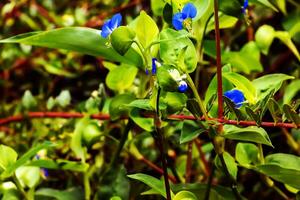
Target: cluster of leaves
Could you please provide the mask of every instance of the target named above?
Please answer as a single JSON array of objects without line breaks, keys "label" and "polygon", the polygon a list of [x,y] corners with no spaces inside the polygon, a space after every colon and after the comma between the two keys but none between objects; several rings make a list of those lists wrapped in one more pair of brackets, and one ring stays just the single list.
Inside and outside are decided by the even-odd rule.
[{"label": "cluster of leaves", "polygon": [[[128,2],[94,0],[89,3],[74,3],[73,9],[64,10],[61,19],[58,14],[69,1],[61,1],[60,5],[48,1],[36,1],[0,4],[2,9],[3,37],[22,34],[1,40],[1,73],[0,88],[3,92],[0,113],[2,117],[18,114],[24,115],[24,121],[9,125],[0,130],[0,140],[4,145],[0,145],[0,196],[4,199],[49,199],[110,199],[151,198],[160,195],[166,199],[167,194],[164,182],[160,177],[161,171],[154,163],[160,166],[160,154],[164,154],[156,145],[159,139],[157,130],[161,129],[166,142],[168,166],[177,183],[171,184],[171,199],[204,199],[209,188],[210,192],[209,199],[234,199],[234,193],[227,187],[221,186],[224,181],[238,182],[241,194],[249,199],[296,195],[300,189],[300,158],[294,154],[300,154],[299,124],[300,56],[296,47],[300,42],[300,6],[298,2],[282,0],[252,0],[248,9],[243,8],[243,0],[223,0],[219,2],[219,19],[222,36],[223,91],[238,89],[246,97],[240,108],[231,99],[224,97],[224,119],[236,120],[237,125],[224,125],[222,133],[219,132],[216,95],[217,87],[215,60],[217,56],[213,31],[215,26],[213,17],[214,11],[213,0],[151,0],[150,4],[141,1],[140,6],[146,10],[131,11],[120,27],[120,16],[117,25],[105,22],[101,32],[107,29],[109,33],[104,35],[97,29],[84,27],[94,23],[92,16],[97,15],[101,6],[104,17],[111,14],[104,11],[107,7],[126,7]],[[26,119],[34,111],[45,111],[66,112],[79,112],[85,115],[82,119]],[[184,13],[186,3],[194,3],[198,14],[184,18],[182,30],[174,30],[173,16]],[[168,117],[173,114],[194,115],[197,120],[207,113],[209,121],[174,121]],[[261,127],[264,120],[293,124],[293,129],[277,128],[265,129]],[[110,114],[110,121],[100,121],[91,118],[97,113]],[[208,188],[209,171],[216,171],[213,186]],[[241,127],[237,124],[241,121],[254,121],[256,126]],[[184,93],[177,89],[184,81],[190,88]],[[156,57],[161,66],[151,62]],[[215,142],[222,145],[221,151],[215,146]],[[192,156],[192,164],[188,164],[188,156]],[[42,49],[34,46],[46,47],[56,50]],[[185,150],[195,143],[190,152]],[[262,145],[268,155],[264,157]],[[28,10],[23,9],[23,5],[28,5]],[[204,99],[203,104],[197,90]],[[139,197],[140,193],[150,197]],[[157,119],[163,120],[158,126]],[[147,187],[152,189],[142,193]],[[278,25],[278,18],[283,21]],[[192,176],[187,175],[190,169]],[[33,69],[25,69],[27,65]],[[215,156],[213,148],[219,156]],[[149,15],[151,9],[153,17]]]}]

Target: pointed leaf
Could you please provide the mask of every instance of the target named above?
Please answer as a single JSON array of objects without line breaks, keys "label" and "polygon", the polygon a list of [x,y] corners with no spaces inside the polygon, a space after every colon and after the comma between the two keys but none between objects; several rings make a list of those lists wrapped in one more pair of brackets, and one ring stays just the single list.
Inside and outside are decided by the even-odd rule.
[{"label": "pointed leaf", "polygon": [[264,144],[273,147],[273,146],[267,133],[263,128],[255,127],[256,126],[251,126],[244,128],[239,128],[235,126],[231,125],[224,125],[224,132],[223,136],[228,139],[245,141],[258,143],[260,144]]}]

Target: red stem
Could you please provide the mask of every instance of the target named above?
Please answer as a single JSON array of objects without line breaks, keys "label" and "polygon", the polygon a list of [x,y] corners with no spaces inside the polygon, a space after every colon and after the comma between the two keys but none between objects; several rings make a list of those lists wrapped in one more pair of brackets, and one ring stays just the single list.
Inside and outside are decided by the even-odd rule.
[{"label": "red stem", "polygon": [[191,179],[192,169],[192,147],[193,141],[192,141],[188,143],[187,150],[187,157],[186,168],[185,179],[185,183],[190,183]]},{"label": "red stem", "polygon": [[218,14],[218,1],[215,0],[214,3],[214,10],[215,32],[216,50],[216,55],[217,73],[217,87],[218,105],[218,117],[219,119],[223,119],[223,100],[222,81],[222,75],[221,56],[220,37],[219,25]]},{"label": "red stem", "polygon": [[[25,115],[18,115],[12,116],[5,118],[0,119],[0,126],[4,126],[10,123],[22,121],[27,118],[67,118],[65,119],[72,118],[81,118],[85,116],[84,114],[75,112],[71,113],[65,112],[29,112]],[[225,124],[227,124],[245,126],[257,126],[256,122],[254,121],[240,121],[224,119],[213,118],[209,118],[210,121],[216,121]],[[262,122],[259,126],[266,127],[272,127],[293,128],[300,128],[300,124],[297,125],[293,123],[287,123],[277,122],[279,123],[271,122]],[[183,115],[171,115],[167,118],[170,120],[205,120],[203,119],[205,118],[197,119],[193,116]],[[110,120],[110,115],[108,114],[95,114],[91,115],[92,120],[93,119],[102,120]],[[154,117],[151,115],[147,115],[144,117]],[[121,119],[127,119],[126,115]]]},{"label": "red stem", "polygon": [[[163,169],[162,169],[147,159],[143,157],[140,159],[139,160],[141,161],[151,168],[153,169],[162,175],[163,175]],[[175,177],[171,175],[168,175],[168,179],[174,183],[176,183],[177,182]]]},{"label": "red stem", "polygon": [[210,166],[207,160],[206,160],[204,152],[202,150],[202,144],[200,140],[199,139],[195,139],[194,141],[198,150],[200,158],[204,166],[204,172],[207,178],[208,176],[209,178],[210,172],[211,174],[210,170]]}]

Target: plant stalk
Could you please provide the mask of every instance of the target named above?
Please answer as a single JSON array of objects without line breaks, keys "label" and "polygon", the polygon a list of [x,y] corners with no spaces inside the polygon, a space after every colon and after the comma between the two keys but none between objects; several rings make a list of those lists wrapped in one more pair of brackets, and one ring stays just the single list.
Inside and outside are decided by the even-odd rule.
[{"label": "plant stalk", "polygon": [[156,132],[156,135],[154,135],[154,138],[156,142],[156,144],[160,152],[160,155],[162,164],[164,180],[166,193],[167,200],[171,200],[170,186],[168,178],[167,163],[167,159],[165,150],[164,146],[165,144],[165,140],[164,136],[162,132],[161,124],[161,120],[159,106],[159,101],[161,89],[162,88],[158,88],[156,100],[156,112],[154,118],[154,124]]}]

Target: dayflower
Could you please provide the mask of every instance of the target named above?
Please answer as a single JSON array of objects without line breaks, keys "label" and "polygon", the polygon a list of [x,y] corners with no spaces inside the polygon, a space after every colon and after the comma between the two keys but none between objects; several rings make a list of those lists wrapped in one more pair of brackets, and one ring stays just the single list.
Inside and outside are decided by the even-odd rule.
[{"label": "dayflower", "polygon": [[248,4],[248,0],[244,0],[244,2],[242,8],[242,13],[245,14],[247,13]]},{"label": "dayflower", "polygon": [[[155,75],[157,71],[157,68],[161,66],[161,62],[160,64],[157,60],[157,58],[152,58],[152,71],[151,69],[152,75]],[[149,72],[147,68],[146,69],[145,71],[148,76]]]},{"label": "dayflower", "polygon": [[[49,177],[49,173],[48,169],[44,168],[40,168],[41,173],[44,178],[45,178]],[[36,154],[35,157],[37,160],[40,160],[42,155],[42,157],[46,156],[44,154],[45,152],[43,150],[39,152],[41,154]]]},{"label": "dayflower", "polygon": [[182,80],[182,81],[179,82],[179,84],[178,88],[179,92],[184,93],[188,88],[188,86],[186,82]]},{"label": "dayflower", "polygon": [[102,28],[101,35],[103,38],[107,38],[114,30],[120,26],[122,21],[122,17],[120,13],[116,13],[118,14],[113,15],[113,17],[105,22]]},{"label": "dayflower", "polygon": [[177,82],[178,86],[178,91],[182,93],[186,92],[188,88],[188,86],[186,82],[183,80],[186,79],[186,75],[184,74],[185,75],[180,75],[179,71],[176,69],[171,69],[169,70],[168,70],[170,75],[171,75],[173,79]]},{"label": "dayflower", "polygon": [[183,29],[183,26],[185,22],[185,20],[189,19],[193,19],[197,14],[197,10],[195,6],[191,3],[188,3],[183,7],[182,12],[180,12],[175,14],[172,19],[172,23],[174,27],[176,30],[180,30]]},{"label": "dayflower", "polygon": [[245,100],[244,95],[240,90],[234,89],[233,90],[227,91],[224,93],[224,96],[228,98],[234,103],[236,108],[240,108]]}]

